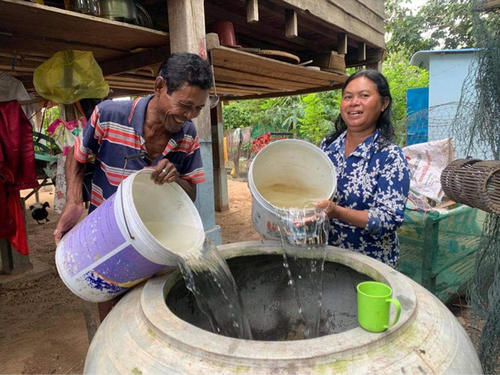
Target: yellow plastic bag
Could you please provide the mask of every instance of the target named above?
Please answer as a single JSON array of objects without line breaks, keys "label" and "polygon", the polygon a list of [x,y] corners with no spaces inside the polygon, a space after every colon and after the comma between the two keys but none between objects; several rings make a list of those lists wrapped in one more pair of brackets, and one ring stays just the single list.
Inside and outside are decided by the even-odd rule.
[{"label": "yellow plastic bag", "polygon": [[64,104],[71,104],[83,98],[103,98],[107,96],[109,91],[109,87],[104,78],[101,69],[94,58],[92,52],[73,50],[64,50],[56,53],[48,60],[35,69],[33,79],[34,86],[37,92],[41,97],[52,100],[54,102]]}]

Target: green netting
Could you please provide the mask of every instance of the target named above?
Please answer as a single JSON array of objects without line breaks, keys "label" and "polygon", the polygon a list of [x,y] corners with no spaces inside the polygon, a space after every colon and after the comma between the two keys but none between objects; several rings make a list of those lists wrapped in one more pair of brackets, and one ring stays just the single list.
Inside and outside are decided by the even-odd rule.
[{"label": "green netting", "polygon": [[422,285],[445,303],[449,301],[459,293],[463,291],[469,281],[473,278],[474,272],[475,254],[479,247],[483,223],[486,215],[483,211],[463,205],[459,205],[455,208],[451,209],[446,212],[436,211],[405,210],[405,221],[398,231],[401,251],[399,270],[406,275]]}]

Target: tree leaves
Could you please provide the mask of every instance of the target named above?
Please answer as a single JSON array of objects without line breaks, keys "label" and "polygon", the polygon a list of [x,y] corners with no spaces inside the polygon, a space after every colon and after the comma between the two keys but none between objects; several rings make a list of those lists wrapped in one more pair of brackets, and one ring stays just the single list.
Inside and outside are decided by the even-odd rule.
[{"label": "tree leaves", "polygon": [[[478,16],[473,0],[430,0],[416,12],[409,10],[409,0],[386,0],[386,42],[388,52],[404,51],[410,55],[420,50],[431,49],[454,49],[475,47],[477,43],[473,31],[473,17]],[[497,32],[500,28],[500,16],[497,11],[480,15],[485,18],[491,32]]]}]

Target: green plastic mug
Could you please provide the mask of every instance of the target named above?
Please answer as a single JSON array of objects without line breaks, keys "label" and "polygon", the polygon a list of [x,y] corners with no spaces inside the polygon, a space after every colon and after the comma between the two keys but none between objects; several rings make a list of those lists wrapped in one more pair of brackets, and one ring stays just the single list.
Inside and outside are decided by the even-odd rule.
[{"label": "green plastic mug", "polygon": [[[358,321],[361,327],[370,332],[382,332],[396,324],[399,319],[401,311],[400,302],[396,299],[392,298],[392,289],[384,283],[372,281],[368,281],[357,284]],[[396,308],[396,315],[393,322],[389,325],[390,305],[392,302]]]}]

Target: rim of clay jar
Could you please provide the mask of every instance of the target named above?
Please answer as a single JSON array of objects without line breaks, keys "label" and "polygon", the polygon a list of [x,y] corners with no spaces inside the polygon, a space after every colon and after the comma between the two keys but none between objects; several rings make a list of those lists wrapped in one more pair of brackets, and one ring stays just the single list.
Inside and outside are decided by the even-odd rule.
[{"label": "rim of clay jar", "polygon": [[[353,355],[358,351],[366,352],[366,347],[400,334],[405,331],[404,327],[411,323],[416,312],[417,301],[414,289],[403,275],[386,265],[367,256],[337,247],[328,246],[326,261],[342,264],[377,281],[387,283],[393,289],[393,297],[400,301],[402,308],[400,319],[394,326],[381,333],[370,333],[358,327],[339,333],[308,339],[288,341],[264,341],[237,339],[215,334],[188,323],[175,315],[168,307],[165,301],[165,297],[181,276],[178,271],[151,279],[146,283],[141,296],[141,306],[146,318],[168,342],[196,355],[221,358],[231,358],[232,362],[248,363],[250,361],[254,364],[261,361],[285,365],[292,361],[314,359],[316,364],[321,357],[326,360],[333,355],[346,351]],[[267,254],[272,255],[281,255],[283,251],[279,241],[248,241],[217,246],[221,254],[226,259],[235,257]],[[310,252],[314,257],[315,251]]]}]

